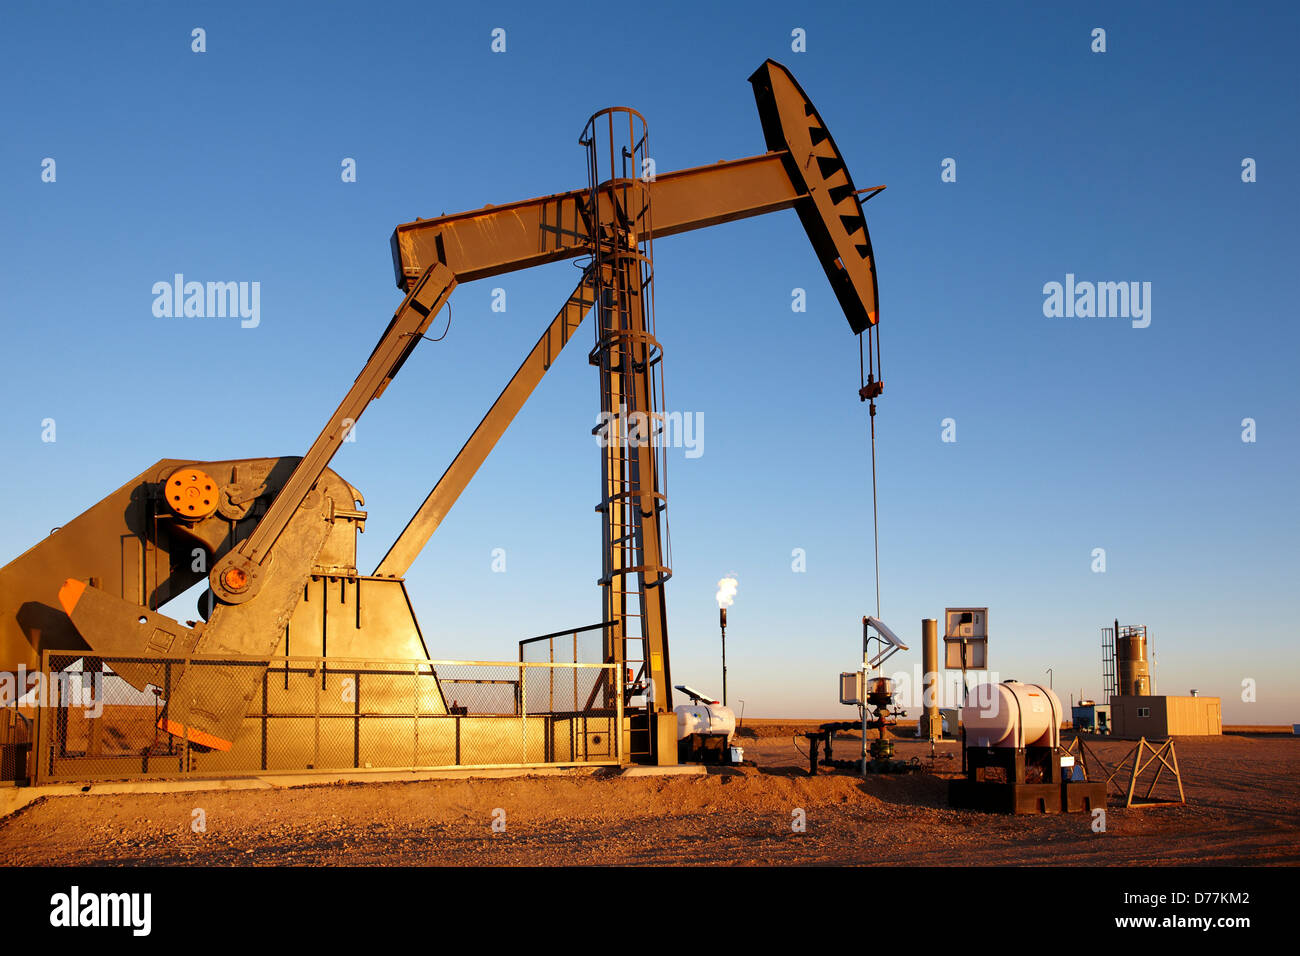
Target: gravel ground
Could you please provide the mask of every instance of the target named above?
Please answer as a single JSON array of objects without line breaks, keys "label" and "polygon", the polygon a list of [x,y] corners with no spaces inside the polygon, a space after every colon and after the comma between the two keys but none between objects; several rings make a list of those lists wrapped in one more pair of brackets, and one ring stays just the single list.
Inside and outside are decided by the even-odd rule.
[{"label": "gravel ground", "polygon": [[[0,821],[0,865],[346,865],[749,864],[1300,864],[1300,740],[1264,736],[1182,740],[1177,745],[1189,806],[1139,809],[1108,808],[1105,833],[1094,832],[1086,814],[1014,818],[947,809],[946,781],[956,775],[955,760],[938,760],[934,772],[858,779],[847,773],[825,771],[810,779],[796,722],[752,722],[743,733],[748,765],[699,777],[620,777],[611,771],[505,778],[314,786],[281,789],[46,798]],[[1102,759],[1116,760],[1133,744],[1109,741],[1099,746]],[[897,753],[904,759],[928,754],[928,746],[900,740]],[[841,740],[835,756],[854,757],[858,742]],[[796,810],[801,810],[807,827],[795,832]],[[200,812],[206,829],[195,833],[194,823]],[[955,744],[938,747],[955,755]]]}]

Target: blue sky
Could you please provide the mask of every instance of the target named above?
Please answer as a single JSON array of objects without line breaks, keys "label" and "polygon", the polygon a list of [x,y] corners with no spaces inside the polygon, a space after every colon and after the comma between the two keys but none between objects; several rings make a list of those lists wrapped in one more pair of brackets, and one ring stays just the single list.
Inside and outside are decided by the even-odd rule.
[{"label": "blue sky", "polygon": [[[830,126],[858,185],[889,184],[866,208],[879,268],[885,384],[878,420],[883,618],[906,638],[948,606],[989,606],[992,662],[1000,677],[1045,681],[1100,694],[1099,628],[1116,618],[1151,628],[1160,692],[1221,694],[1227,722],[1300,721],[1300,671],[1292,627],[1300,520],[1294,493],[1300,438],[1295,315],[1297,12],[1286,5],[949,5],[657,4],[620,24],[595,4],[7,4],[1,14],[0,305],[5,357],[0,432],[8,515],[0,534],[0,560],[8,560],[160,457],[207,459],[302,454],[363,363],[398,302],[387,239],[397,223],[583,186],[586,162],[576,140],[588,114],[614,104],[645,113],[660,171],[761,153],[763,141],[747,77],[768,56],[788,65]],[[857,402],[857,347],[792,211],[663,240],[655,245],[659,336],[664,343],[668,410],[704,415],[704,455],[672,454],[668,485],[674,576],[668,588],[674,679],[719,691],[715,582],[729,572],[741,582],[728,633],[729,692],[754,716],[839,716],[834,675],[856,665],[861,614],[874,612],[866,409]],[[596,387],[583,327],[412,570],[407,583],[435,657],[513,658],[517,639],[598,618]],[[421,346],[333,463],[368,499],[362,570],[372,569],[573,286],[577,271],[563,263],[458,288],[448,338]],[[259,281],[262,321],[155,318],[151,286],[180,272],[197,281]],[[1151,282],[1151,326],[1111,318],[1046,318],[1042,288],[1072,272],[1079,280]],[[340,181],[342,158],[357,159],[357,183]],[[491,312],[491,288],[507,289],[507,312]],[[507,573],[491,572],[491,549],[506,548]],[[1256,159],[1258,182],[1242,183],[1242,158]],[[807,312],[790,311],[794,287],[807,289]],[[192,28],[206,29],[207,52],[191,52]],[[1093,28],[1106,29],[1106,53],[1090,51]],[[941,182],[941,161],[956,159],[957,182]],[[44,418],[57,421],[57,442],[40,441]],[[57,181],[41,182],[43,158],[56,159]],[[506,53],[489,49],[495,27],[506,29]],[[1242,418],[1256,420],[1257,441],[1242,442]],[[791,571],[792,549],[805,549],[807,572]],[[943,419],[956,420],[956,442],[940,441]],[[1093,548],[1106,549],[1106,573],[1093,573]],[[806,30],[806,52],[791,51],[793,29]],[[1244,679],[1256,681],[1257,702],[1241,702]]]}]

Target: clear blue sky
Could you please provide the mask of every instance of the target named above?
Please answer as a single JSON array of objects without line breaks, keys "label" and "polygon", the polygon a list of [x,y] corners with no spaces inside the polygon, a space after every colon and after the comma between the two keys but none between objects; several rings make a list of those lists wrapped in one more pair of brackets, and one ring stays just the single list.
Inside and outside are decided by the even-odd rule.
[{"label": "clear blue sky", "polygon": [[[617,23],[607,6],[215,3],[9,4],[0,13],[0,300],[6,364],[0,386],[6,561],[160,457],[207,459],[302,454],[361,366],[397,303],[387,239],[397,223],[582,186],[586,167],[576,139],[589,113],[617,103],[645,113],[660,171],[763,151],[748,75],[768,56],[787,64],[821,110],[860,185],[889,184],[866,208],[878,261],[886,389],[878,413],[883,618],[907,638],[948,605],[990,606],[992,666],[1007,676],[1100,694],[1099,628],[1116,617],[1152,629],[1160,692],[1222,694],[1228,722],[1300,722],[1300,673],[1294,628],[1300,411],[1296,388],[1297,31],[1300,16],[1290,4],[897,5],[654,4]],[[837,716],[835,674],[856,665],[861,614],[874,611],[866,409],[857,402],[857,347],[792,211],[661,241],[655,248],[668,410],[704,414],[704,455],[672,454],[668,491],[675,575],[668,587],[674,678],[719,692],[715,581],[730,571],[741,582],[729,629],[730,692],[754,716]],[[596,377],[585,361],[589,326],[544,382],[412,571],[408,584],[435,657],[511,658],[518,638],[598,618]],[[368,499],[361,565],[370,571],[547,323],[577,275],[564,264],[459,287],[447,340],[423,344],[333,463]],[[261,282],[261,321],[155,318],[151,286],[180,272],[193,279]],[[1045,318],[1043,286],[1070,273],[1082,280],[1151,282],[1151,320]],[[358,182],[340,182],[342,158],[356,158]],[[792,288],[807,288],[808,312],[791,312]],[[494,286],[507,289],[507,312],[490,311]],[[1106,53],[1090,52],[1092,28],[1106,29]],[[192,28],[206,29],[207,53],[191,52]],[[1242,183],[1242,158],[1256,159],[1258,182]],[[792,548],[807,552],[807,573],[791,572]],[[56,159],[57,182],[41,182],[43,158]],[[941,442],[942,419],[956,420],[957,442]],[[1106,549],[1107,572],[1092,573],[1093,548]],[[56,419],[57,442],[40,441],[44,418]],[[1257,703],[1239,701],[1246,678],[1257,681]],[[506,29],[506,53],[490,52],[495,27]],[[507,573],[491,572],[496,547],[507,549]],[[1257,421],[1257,442],[1240,440],[1245,417]],[[939,178],[946,157],[957,160],[957,182]],[[806,30],[806,52],[791,51],[793,29]]]}]

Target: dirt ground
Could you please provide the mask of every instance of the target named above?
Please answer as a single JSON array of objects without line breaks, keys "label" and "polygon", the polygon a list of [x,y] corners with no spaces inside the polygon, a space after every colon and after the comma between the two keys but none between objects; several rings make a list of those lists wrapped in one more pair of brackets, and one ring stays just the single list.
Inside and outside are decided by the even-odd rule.
[{"label": "dirt ground", "polygon": [[[947,809],[946,786],[960,769],[954,742],[936,748],[955,755],[920,773],[859,779],[846,772],[824,770],[811,779],[799,733],[816,722],[748,721],[741,735],[748,763],[739,769],[713,769],[706,777],[620,777],[613,771],[505,778],[332,785],[281,789],[45,798],[0,821],[0,865],[291,865],[884,864],[1300,864],[1300,739],[1262,735],[1178,740],[1177,747],[1188,806],[1123,809],[1112,799],[1103,833],[1086,814],[1010,817]],[[929,746],[906,738],[897,743],[897,755],[929,766]],[[1133,743],[1108,740],[1096,747],[1101,758],[1114,763]],[[835,757],[853,758],[861,745],[846,735],[837,741]],[[802,811],[806,829],[795,831],[796,811]],[[199,810],[207,829],[194,832]]]}]

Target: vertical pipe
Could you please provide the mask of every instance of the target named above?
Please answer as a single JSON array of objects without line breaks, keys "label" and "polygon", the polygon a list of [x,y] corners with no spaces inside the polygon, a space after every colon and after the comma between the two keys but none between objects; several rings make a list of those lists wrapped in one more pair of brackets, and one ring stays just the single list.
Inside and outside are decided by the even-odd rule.
[{"label": "vertical pipe", "polygon": [[[859,693],[861,700],[859,704],[860,722],[861,751],[860,770],[861,776],[865,779],[867,775],[867,718],[866,695],[868,664],[868,632],[867,617],[863,616],[862,666]],[[810,742],[810,753],[815,745]]]},{"label": "vertical pipe", "polygon": [[720,606],[719,613],[721,634],[722,664],[723,706],[727,706],[727,673],[725,643],[726,623],[727,623],[726,608]]},{"label": "vertical pipe", "polygon": [[917,735],[931,742],[942,738],[942,724],[938,704],[938,646],[937,619],[926,618],[921,621],[923,663],[922,686],[922,716]]}]

